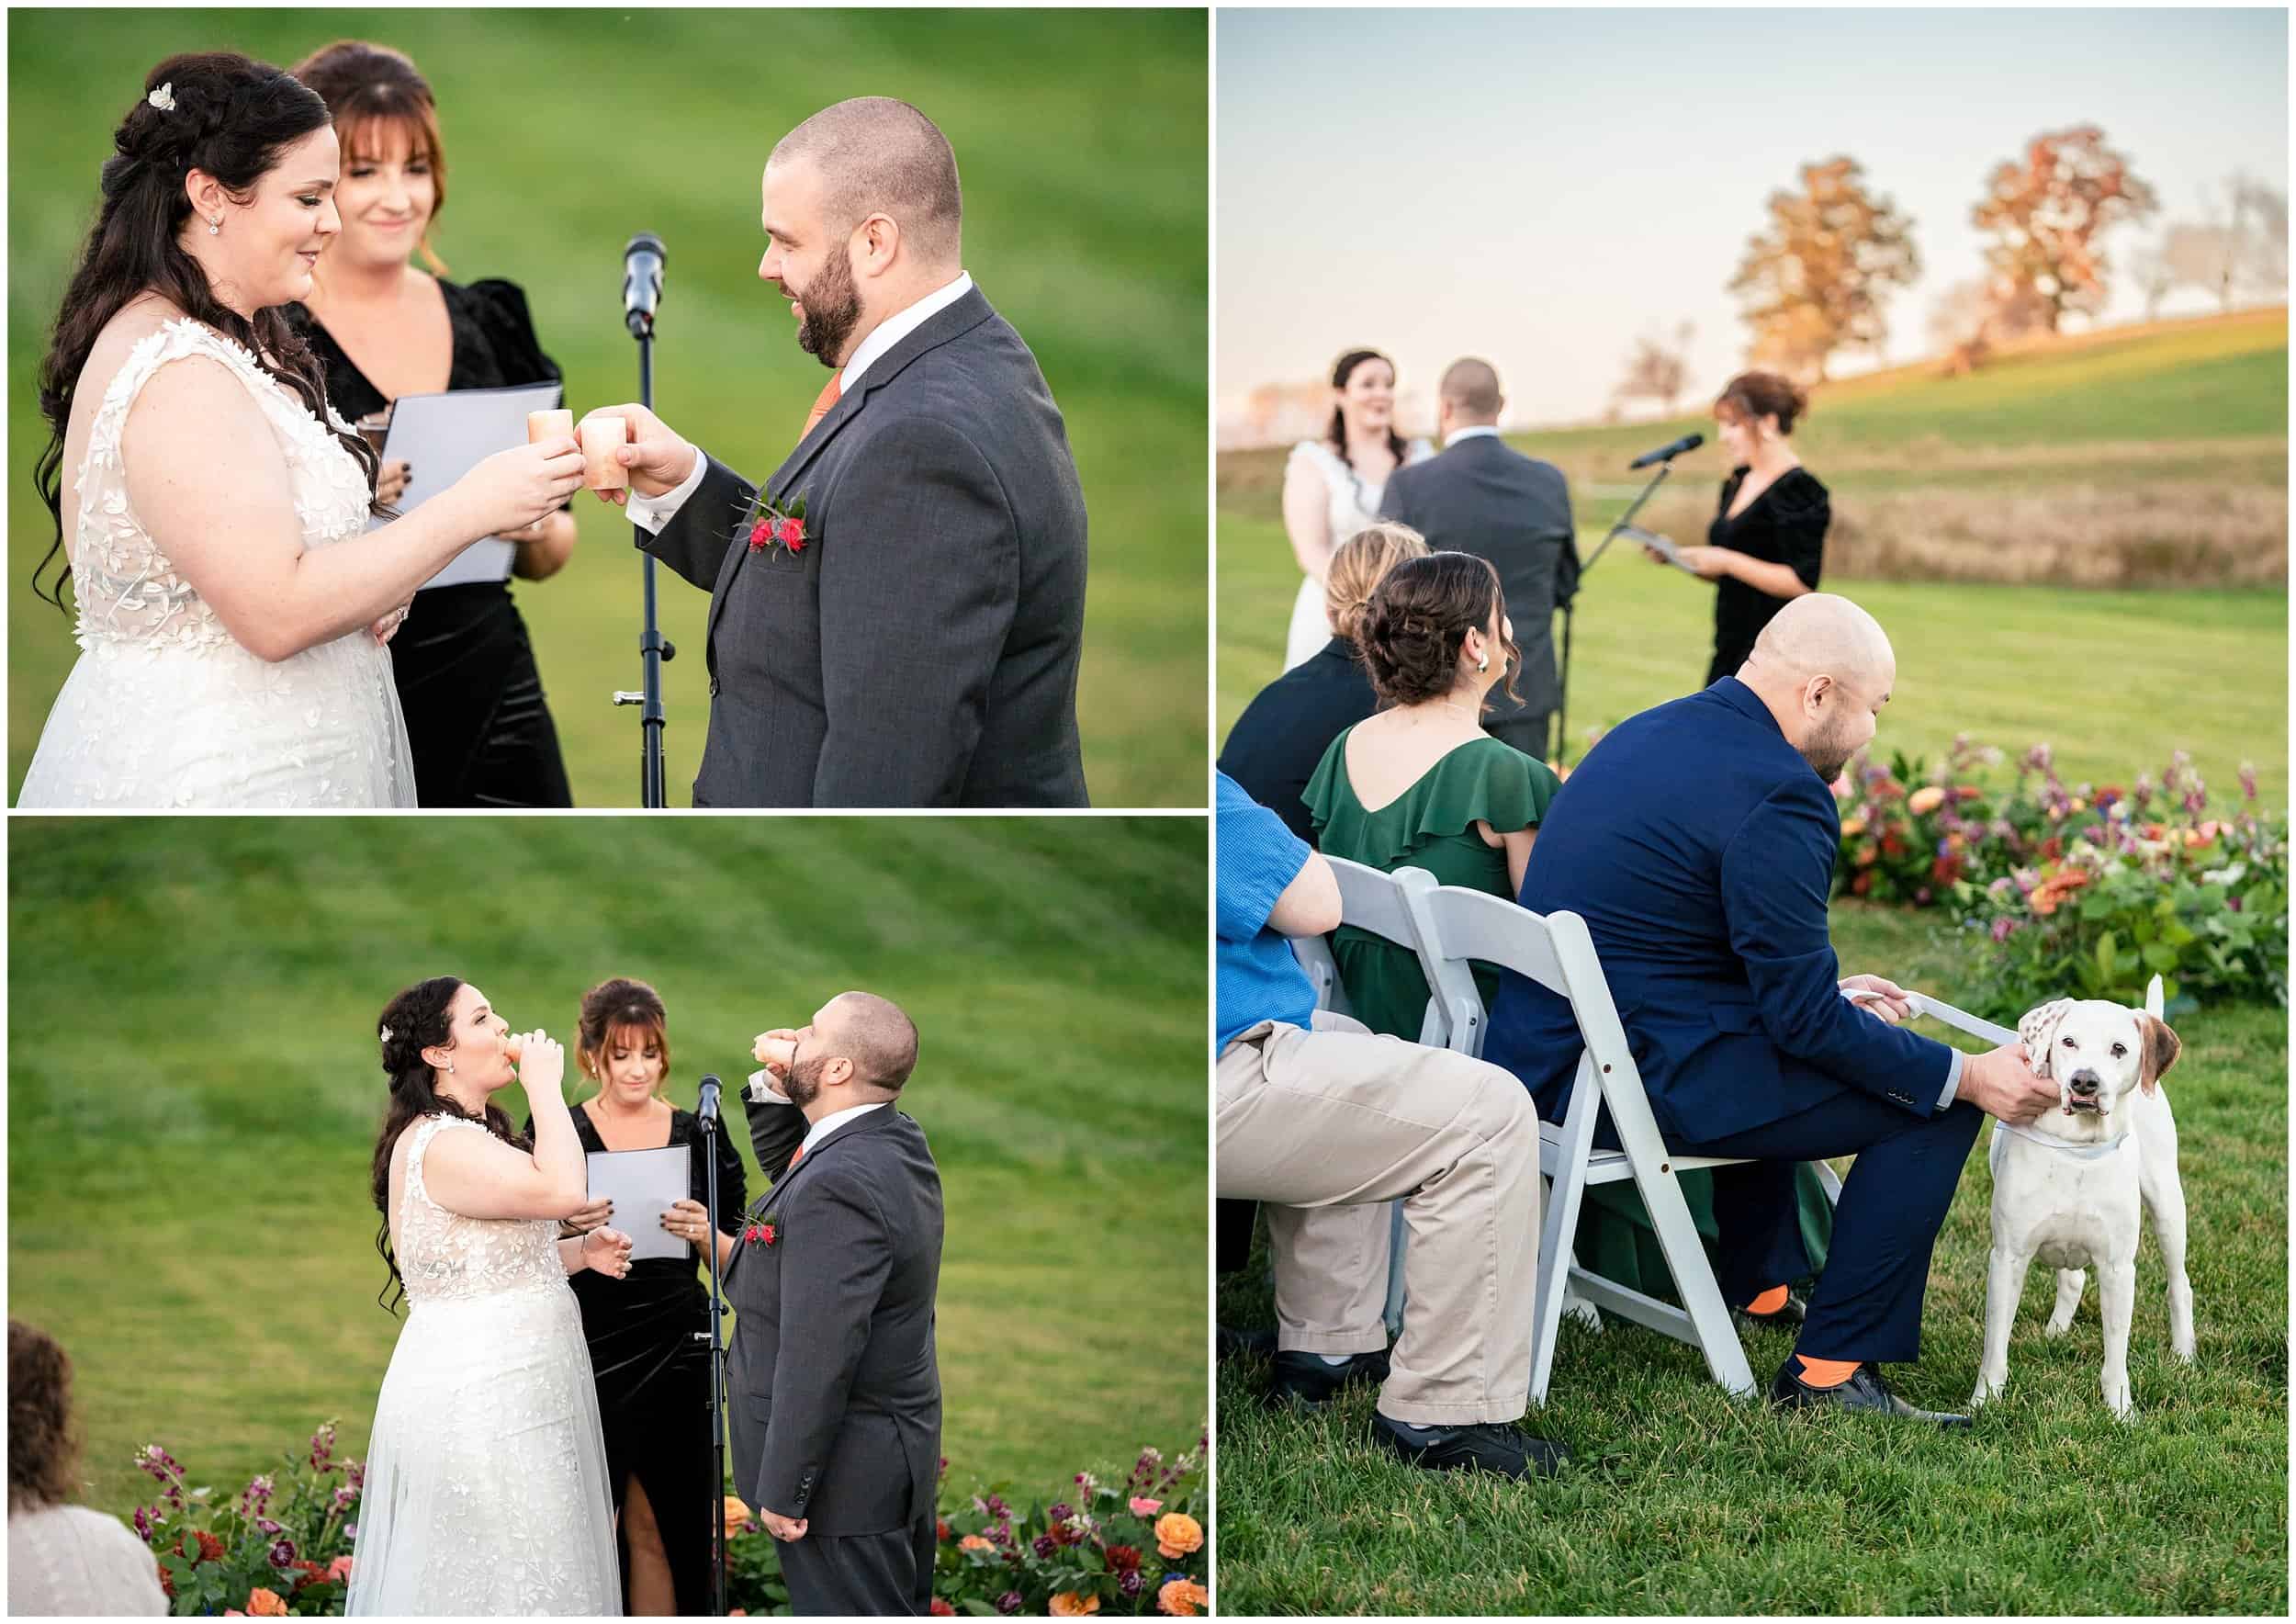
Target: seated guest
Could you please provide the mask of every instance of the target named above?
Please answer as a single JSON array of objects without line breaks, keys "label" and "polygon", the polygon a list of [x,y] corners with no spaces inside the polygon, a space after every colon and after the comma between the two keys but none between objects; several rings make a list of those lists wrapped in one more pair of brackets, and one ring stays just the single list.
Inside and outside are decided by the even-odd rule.
[{"label": "seated guest", "polygon": [[[1538,1125],[1518,1084],[1497,1067],[1449,1052],[1368,1033],[1358,1022],[1314,1009],[1312,989],[1286,938],[1327,933],[1341,916],[1336,881],[1326,863],[1221,773],[1216,808],[1217,1195],[1268,1202],[1278,1332],[1277,1393],[1312,1405],[1326,1403],[1351,1381],[1381,1380],[1373,1436],[1410,1464],[1436,1469],[1476,1468],[1519,1478],[1556,1470],[1564,1452],[1513,1426],[1527,1408],[1538,1213]],[[1388,1259],[1389,1201],[1403,1199],[1413,1236],[1404,1265],[1410,1311],[1390,1358],[1382,1322]]]},{"label": "seated guest", "polygon": [[[1410,865],[1431,872],[1438,882],[1512,897],[1521,885],[1537,825],[1559,784],[1546,765],[1481,730],[1490,692],[1506,678],[1517,657],[1496,570],[1487,560],[1466,553],[1442,552],[1396,566],[1374,592],[1360,637],[1367,667],[1383,709],[1332,741],[1306,795],[1321,851],[1389,872]],[[1374,1031],[1416,1041],[1421,1032],[1429,988],[1412,951],[1353,929],[1342,929],[1332,947],[1354,1013]],[[1486,1002],[1497,988],[1497,972],[1478,967],[1477,982]]]},{"label": "seated guest", "polygon": [[1329,743],[1341,730],[1372,715],[1378,703],[1358,652],[1362,621],[1374,588],[1394,564],[1427,555],[1427,545],[1409,527],[1382,523],[1359,532],[1334,551],[1324,582],[1324,607],[1332,637],[1312,658],[1288,670],[1254,697],[1233,727],[1221,750],[1217,768],[1237,781],[1255,801],[1277,812],[1293,834],[1313,841],[1303,794]]},{"label": "seated guest", "polygon": [[[1967,1417],[1915,1410],[1888,1392],[1878,1365],[1915,1359],[1930,1253],[1984,1115],[2027,1123],[2057,1100],[2055,1087],[2032,1076],[2020,1045],[1971,1055],[1894,1026],[1909,1011],[1897,987],[1871,976],[1840,982],[1826,911],[1840,829],[1829,783],[1872,736],[1895,681],[1895,657],[1879,625],[1844,598],[1811,593],[1783,606],[1735,677],[1621,723],[1585,757],[1550,806],[1519,900],[1534,912],[1574,911],[1586,920],[1665,1144],[1674,1155],[1756,1158],[1713,1173],[1721,1288],[1732,1303],[1754,1303],[1809,1269],[1795,1212],[1795,1163],[1855,1154],[1837,1210],[1832,1242],[1795,1345],[1770,1387],[1774,1403],[1874,1410],[1964,1427]],[[1560,1121],[1582,1047],[1569,1004],[1558,995],[1509,973],[1492,1007],[1485,1055],[1521,1077],[1548,1120]],[[1840,995],[1851,987],[1888,994],[1887,1002],[1863,1011]],[[1618,1145],[1605,1115],[1597,1142]]]},{"label": "seated guest", "polygon": [[71,1362],[60,1346],[43,1332],[11,1318],[9,1325],[8,1403],[9,1466],[7,1611],[11,1616],[165,1616],[170,1611],[153,1551],[117,1518],[70,1502],[75,1484],[76,1431],[71,1408]]}]

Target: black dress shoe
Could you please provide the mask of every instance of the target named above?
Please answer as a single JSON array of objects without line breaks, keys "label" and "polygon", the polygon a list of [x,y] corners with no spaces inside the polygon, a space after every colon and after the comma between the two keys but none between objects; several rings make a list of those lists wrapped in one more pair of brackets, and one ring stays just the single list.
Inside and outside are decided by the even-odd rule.
[{"label": "black dress shoe", "polygon": [[1769,1395],[1772,1403],[1784,1408],[1831,1408],[1884,1414],[1929,1423],[1943,1427],[1967,1427],[1972,1424],[1968,1415],[1922,1410],[1909,1405],[1890,1392],[1874,1363],[1863,1363],[1846,1382],[1829,1388],[1814,1388],[1802,1382],[1795,1370],[1795,1358],[1790,1355],[1773,1378]]},{"label": "black dress shoe", "polygon": [[1274,1330],[1263,1329],[1240,1330],[1219,1325],[1216,1328],[1216,1358],[1223,1361],[1250,1355],[1271,1356],[1277,1351],[1277,1338]]},{"label": "black dress shoe", "polygon": [[1338,1397],[1345,1387],[1356,1384],[1377,1384],[1385,1382],[1390,1370],[1389,1351],[1384,1349],[1351,1355],[1344,1364],[1333,1365],[1317,1353],[1293,1349],[1276,1353],[1268,1400],[1272,1404],[1295,1404],[1310,1408],[1321,1408]]},{"label": "black dress shoe", "polygon": [[1485,1471],[1517,1479],[1554,1475],[1569,1457],[1562,1447],[1527,1434],[1513,1424],[1489,1423],[1450,1427],[1411,1427],[1375,1412],[1373,1437],[1406,1463],[1424,1469]]},{"label": "black dress shoe", "polygon": [[1742,1305],[1732,1310],[1734,1323],[1741,1329],[1783,1326],[1798,1326],[1806,1321],[1807,1308],[1806,1300],[1799,1293],[1789,1290],[1785,1303],[1779,1309],[1767,1313],[1758,1313]]}]

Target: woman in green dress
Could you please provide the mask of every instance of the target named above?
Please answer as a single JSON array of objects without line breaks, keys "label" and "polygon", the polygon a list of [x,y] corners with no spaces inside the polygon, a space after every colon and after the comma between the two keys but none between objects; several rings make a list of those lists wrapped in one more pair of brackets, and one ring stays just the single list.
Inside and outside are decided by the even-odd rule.
[{"label": "woman in green dress", "polygon": [[[1443,885],[1468,886],[1513,899],[1519,890],[1538,822],[1559,783],[1548,768],[1481,730],[1486,696],[1519,661],[1496,570],[1474,554],[1440,552],[1400,563],[1380,581],[1363,618],[1360,648],[1380,710],[1340,735],[1326,751],[1304,795],[1322,852],[1389,872],[1408,866],[1427,870]],[[1413,952],[1347,927],[1334,936],[1333,953],[1354,1014],[1375,1032],[1418,1041],[1429,993]],[[1486,1000],[1496,991],[1497,972],[1478,965],[1475,979]]]}]

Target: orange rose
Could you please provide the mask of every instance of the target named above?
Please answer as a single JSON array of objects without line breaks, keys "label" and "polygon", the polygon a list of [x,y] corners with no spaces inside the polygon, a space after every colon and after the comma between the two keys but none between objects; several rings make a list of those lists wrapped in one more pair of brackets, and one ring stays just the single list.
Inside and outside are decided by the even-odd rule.
[{"label": "orange rose", "polygon": [[247,1612],[249,1616],[287,1616],[287,1607],[281,1597],[268,1588],[257,1587],[250,1591]]},{"label": "orange rose", "polygon": [[1852,839],[1863,833],[1868,826],[1865,818],[1859,817],[1843,821],[1839,833],[1845,839]]},{"label": "orange rose", "polygon": [[751,1510],[737,1496],[725,1495],[722,1504],[722,1516],[725,1538],[728,1542],[743,1532],[744,1527],[752,1516]]},{"label": "orange rose", "polygon": [[1209,1596],[1206,1587],[1192,1581],[1175,1580],[1163,1585],[1158,1593],[1159,1608],[1165,1613],[1173,1616],[1197,1616],[1208,1604]]},{"label": "orange rose", "polygon": [[960,1549],[965,1551],[991,1551],[995,1549],[993,1542],[979,1534],[970,1534],[963,1537],[959,1542]]},{"label": "orange rose", "polygon": [[1176,1512],[1160,1517],[1153,1528],[1160,1553],[1167,1559],[1175,1559],[1199,1551],[1204,1542],[1201,1526],[1191,1517]]},{"label": "orange rose", "polygon": [[1052,1616],[1069,1617],[1082,1617],[1098,1612],[1102,1604],[1096,1594],[1064,1591],[1054,1594],[1051,1598],[1049,1610]]},{"label": "orange rose", "polygon": [[1945,799],[1946,792],[1941,786],[1928,785],[1913,793],[1908,803],[1908,810],[1915,815],[1924,815],[1936,809]]}]

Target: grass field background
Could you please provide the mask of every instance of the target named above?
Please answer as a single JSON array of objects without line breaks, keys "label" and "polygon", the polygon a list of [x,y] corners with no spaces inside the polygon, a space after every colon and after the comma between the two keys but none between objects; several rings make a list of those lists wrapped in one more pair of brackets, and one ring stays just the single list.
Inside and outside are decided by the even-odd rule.
[{"label": "grass field background", "polygon": [[[45,437],[33,380],[63,286],[95,208],[96,171],[149,67],[180,50],[235,49],[286,66],[332,39],[370,39],[411,52],[438,95],[450,176],[435,242],[457,281],[505,276],[525,287],[545,348],[561,364],[576,412],[636,397],[636,354],[614,310],[623,245],[636,230],[654,230],[670,247],[655,380],[657,408],[675,429],[758,478],[794,442],[823,373],[796,345],[786,307],[759,280],[758,176],[772,142],[813,110],[851,95],[894,94],[927,110],[953,142],[966,191],[965,265],[1034,350],[1065,416],[1090,514],[1091,570],[1078,705],[1087,784],[1100,806],[1201,805],[1204,738],[1208,23],[1203,12],[477,10],[27,12],[9,19],[9,781],[12,799],[73,654],[70,624],[26,584],[53,533],[30,476]],[[636,805],[637,713],[610,707],[610,691],[638,687],[639,563],[620,513],[583,496],[578,552],[558,577],[513,588],[530,626],[579,805]],[[665,670],[671,804],[687,805],[705,732],[704,595],[663,571],[660,617],[681,657]]]},{"label": "grass field background", "polygon": [[[2180,1134],[2200,1355],[2189,1369],[2169,1356],[2163,1272],[2149,1234],[2142,1251],[2130,1365],[2139,1419],[2123,1427],[2101,1404],[2097,1283],[2065,1339],[2043,1339],[2054,1277],[2032,1270],[2009,1351],[2009,1387],[1964,1435],[1841,1417],[1784,1417],[1715,1387],[1696,1349],[1614,1318],[1600,1335],[1564,1325],[1548,1403],[1531,1428],[1569,1447],[1575,1463],[1559,1480],[1534,1484],[1411,1470],[1370,1444],[1367,1392],[1313,1419],[1266,1411],[1264,1360],[1223,1364],[1220,1372],[1220,1602],[1227,1613],[1972,1615],[2286,1614],[2288,1604],[2286,1011],[2211,1008],[2178,1022],[2184,1055],[2167,1081]],[[1974,1386],[1982,1335],[1991,1186],[1981,1136],[1937,1246],[1927,1296],[1920,1361],[1890,1370],[1899,1392],[1923,1407],[1960,1408]],[[1835,939],[1847,970],[1882,972],[1951,999],[1965,950],[1921,917],[1851,904],[1835,909]],[[1222,1282],[1222,1325],[1273,1325],[1263,1243],[1251,1269]],[[1756,1380],[1765,1384],[1792,1345],[1784,1331],[1747,1336]]]},{"label": "grass field background", "polygon": [[[2268,519],[2242,544],[2279,576],[2273,584],[2140,590],[1861,576],[1831,557],[1824,584],[1871,609],[1893,637],[1899,671],[1875,748],[1936,757],[1959,731],[2013,752],[2048,740],[2066,779],[2126,782],[2184,747],[2213,784],[2233,794],[2239,763],[2253,761],[2268,801],[2287,801],[2287,313],[2276,310],[2119,333],[2027,353],[1968,378],[1946,380],[1921,367],[1828,386],[1795,444],[1832,492],[1836,528],[1856,524],[1876,503],[1908,502],[1909,523],[1933,503],[2032,502],[2111,513],[2170,486],[2231,491]],[[1618,544],[1587,574],[1576,609],[1569,711],[1575,758],[1588,731],[1699,686],[1712,648],[1713,589]],[[1221,453],[1219,475],[1218,738],[1281,664],[1283,633],[1300,577],[1277,514],[1282,452]],[[1688,416],[1663,423],[1509,435],[1510,442],[1570,474],[1582,556],[1590,556],[1639,484],[1624,465],[1638,451],[1712,422]],[[1701,541],[1722,468],[1711,446],[1683,459],[1670,512],[1651,527]]]},{"label": "grass field background", "polygon": [[[10,829],[8,1161],[9,1313],[53,1332],[74,1359],[88,1503],[124,1515],[152,1485],[129,1462],[144,1441],[162,1441],[199,1482],[235,1488],[331,1415],[343,1418],[346,1452],[361,1455],[400,1323],[384,1312],[367,1174],[386,1091],[373,1036],[378,1011],[401,987],[439,972],[473,978],[514,1025],[570,1035],[582,991],[613,974],[652,981],[670,1008],[676,1103],[692,1110],[699,1075],[747,1076],[748,1039],[857,986],[896,998],[919,1022],[923,1058],[903,1104],[930,1135],[948,1204],[938,1325],[951,1488],[998,1481],[1047,1495],[1086,1466],[1128,1463],[1142,1445],[1191,1449],[1205,1414],[1205,822],[1196,819],[13,819]],[[499,1097],[517,1122],[526,1110],[515,1088]]]}]

